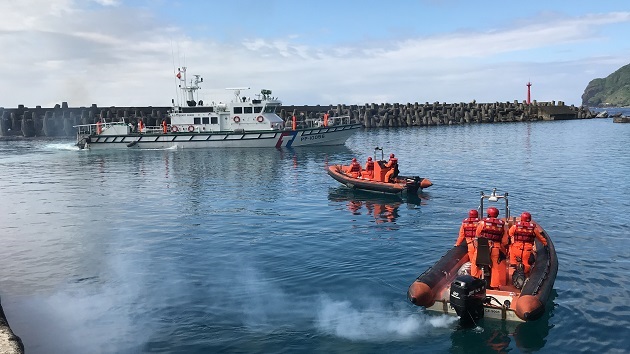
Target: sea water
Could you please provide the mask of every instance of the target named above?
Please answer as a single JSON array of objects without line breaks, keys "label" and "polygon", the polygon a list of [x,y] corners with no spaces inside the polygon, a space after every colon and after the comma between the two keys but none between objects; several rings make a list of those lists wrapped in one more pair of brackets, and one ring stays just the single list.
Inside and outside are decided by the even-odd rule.
[{"label": "sea water", "polygon": [[[614,124],[611,119],[380,129],[358,131],[342,147],[286,149],[251,149],[80,151],[68,140],[26,140],[0,143],[0,297],[11,328],[23,340],[27,353],[208,353],[212,352],[269,353],[566,352],[626,352],[630,345],[629,227],[630,203],[630,124]],[[549,311],[538,321],[518,325],[485,318],[473,328],[462,328],[454,317],[429,313],[406,300],[407,287],[454,244],[461,220],[479,204],[480,191],[488,192],[508,192],[512,215],[527,211],[547,230],[558,251],[559,267]],[[392,197],[351,191],[326,175],[325,166],[373,156],[375,146],[399,157],[401,174],[427,177],[435,184],[415,197]]]}]

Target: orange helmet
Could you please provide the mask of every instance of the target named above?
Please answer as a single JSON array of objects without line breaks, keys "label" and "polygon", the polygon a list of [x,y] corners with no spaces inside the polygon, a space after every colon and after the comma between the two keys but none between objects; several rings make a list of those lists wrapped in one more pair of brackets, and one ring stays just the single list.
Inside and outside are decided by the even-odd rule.
[{"label": "orange helmet", "polygon": [[372,161],[372,157],[368,157],[367,160],[368,161]]},{"label": "orange helmet", "polygon": [[356,158],[352,158],[352,162],[357,162]]},{"label": "orange helmet", "polygon": [[523,212],[521,215],[521,220],[526,222],[530,222],[531,220],[531,214],[528,212]]},{"label": "orange helmet", "polygon": [[478,211],[475,209],[471,209],[468,214],[469,218],[478,218]]},{"label": "orange helmet", "polygon": [[491,217],[496,218],[499,214],[499,210],[495,207],[490,207],[487,209],[487,213],[489,217]]},{"label": "orange helmet", "polygon": [[392,152],[389,157],[392,158],[396,157],[395,156]]}]

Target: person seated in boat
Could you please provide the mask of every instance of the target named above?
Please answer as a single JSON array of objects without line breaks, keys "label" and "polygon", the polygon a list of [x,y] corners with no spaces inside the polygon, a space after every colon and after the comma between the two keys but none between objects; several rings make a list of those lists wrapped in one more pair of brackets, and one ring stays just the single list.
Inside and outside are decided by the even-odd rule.
[{"label": "person seated in boat", "polygon": [[469,260],[471,263],[470,274],[476,277],[480,277],[476,263],[477,242],[476,237],[476,231],[479,221],[478,212],[475,208],[468,211],[468,217],[463,220],[459,232],[459,236],[454,245],[455,247],[459,246],[465,239],[467,245]]},{"label": "person seated in boat", "polygon": [[366,162],[364,171],[362,173],[362,177],[366,179],[373,179],[374,175],[374,163],[372,159],[372,157],[368,157]]},{"label": "person seated in boat", "polygon": [[351,164],[347,170],[347,174],[348,174],[354,178],[358,178],[361,174],[361,166],[358,162],[356,158],[353,158]]},{"label": "person seated in boat", "polygon": [[[502,286],[507,284],[507,275],[506,258],[508,237],[508,233],[504,221],[498,218],[499,210],[495,207],[489,207],[487,210],[487,217],[479,222],[475,232],[477,238],[483,238],[487,239],[490,255],[490,288],[497,289]],[[479,265],[479,248],[476,259],[478,267]]]},{"label": "person seated in boat", "polygon": [[385,167],[389,169],[385,175],[383,179],[387,182],[394,182],[394,178],[396,178],[397,177],[399,172],[398,167],[398,160],[393,153],[390,156],[389,160],[385,166]]},{"label": "person seated in boat", "polygon": [[530,257],[533,251],[535,239],[537,239],[545,246],[547,246],[547,239],[540,233],[539,229],[535,223],[531,221],[531,214],[528,212],[523,212],[519,221],[512,226],[510,228],[508,232],[511,242],[510,249],[510,272],[513,272],[517,267],[519,260],[523,265],[523,269],[526,277],[529,276],[531,268]]}]

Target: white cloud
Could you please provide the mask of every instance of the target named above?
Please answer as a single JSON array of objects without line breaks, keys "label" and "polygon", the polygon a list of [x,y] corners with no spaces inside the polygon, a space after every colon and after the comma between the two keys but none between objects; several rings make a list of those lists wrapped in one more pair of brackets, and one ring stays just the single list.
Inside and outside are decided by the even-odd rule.
[{"label": "white cloud", "polygon": [[184,30],[153,18],[151,14],[124,7],[117,1],[105,0],[95,1],[104,7],[81,8],[72,0],[0,2],[0,45],[3,49],[0,65],[8,70],[0,79],[0,87],[5,88],[0,96],[0,106],[14,107],[20,104],[50,106],[66,100],[70,105],[167,106],[175,93],[174,66],[187,65],[190,73],[202,73],[206,86],[199,92],[205,101],[224,101],[231,96],[223,87],[248,86],[256,90],[269,87],[287,104],[320,104],[384,102],[455,102],[476,100],[480,102],[523,100],[525,96],[525,83],[531,79],[533,96],[539,100],[558,100],[579,104],[581,93],[590,79],[607,75],[626,63],[630,50],[625,43],[604,56],[575,49],[603,36],[602,26],[630,22],[630,11],[570,17],[543,13],[539,18],[521,19],[509,28],[462,31],[422,37],[318,47],[299,42],[300,36],[293,32],[276,39],[250,38],[237,42],[222,43],[211,38],[190,38]]}]

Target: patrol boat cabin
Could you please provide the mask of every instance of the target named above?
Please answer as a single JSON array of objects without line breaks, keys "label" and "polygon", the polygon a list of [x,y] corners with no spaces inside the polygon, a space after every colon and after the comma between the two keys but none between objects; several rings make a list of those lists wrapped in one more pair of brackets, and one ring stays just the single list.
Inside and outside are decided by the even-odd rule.
[{"label": "patrol boat cabin", "polygon": [[173,99],[174,108],[170,114],[171,121],[170,132],[214,132],[237,131],[266,130],[283,130],[284,122],[276,113],[277,108],[283,104],[276,98],[271,96],[272,90],[263,89],[256,99],[240,96],[241,91],[250,88],[227,88],[234,92],[234,100],[228,104],[221,103],[204,106],[203,101],[195,101],[194,96],[195,92],[200,89],[199,84],[204,81],[199,75],[195,75],[189,86],[187,85],[186,72],[186,67],[179,69],[177,77],[183,83],[179,85],[185,96],[186,106],[176,105]]}]

